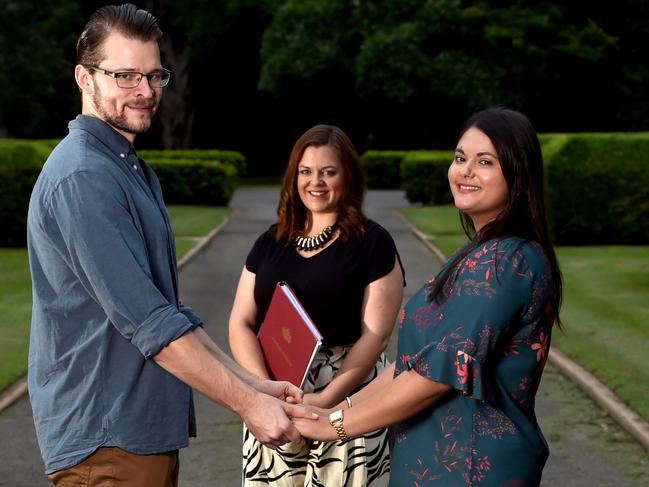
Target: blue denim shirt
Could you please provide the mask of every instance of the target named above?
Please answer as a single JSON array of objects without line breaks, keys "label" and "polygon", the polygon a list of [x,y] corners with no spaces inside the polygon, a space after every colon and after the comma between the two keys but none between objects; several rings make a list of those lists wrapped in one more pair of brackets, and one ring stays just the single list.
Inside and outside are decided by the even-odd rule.
[{"label": "blue denim shirt", "polygon": [[32,192],[28,217],[28,246],[33,294],[28,383],[38,441],[48,474],[77,464],[101,446],[116,446],[136,454],[151,454],[174,450],[188,445],[188,436],[196,436],[192,389],[164,370],[151,359],[161,348],[202,323],[199,317],[179,302],[174,237],[158,180],[151,168],[138,158],[125,138],[98,118],[80,115],[69,124],[69,133],[54,150],[45,164]]}]

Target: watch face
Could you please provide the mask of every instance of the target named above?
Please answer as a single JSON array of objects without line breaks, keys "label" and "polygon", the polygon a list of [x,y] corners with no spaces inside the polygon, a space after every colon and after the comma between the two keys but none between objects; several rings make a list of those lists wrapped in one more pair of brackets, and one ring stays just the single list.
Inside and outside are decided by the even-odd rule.
[{"label": "watch face", "polygon": [[330,422],[341,421],[343,418],[343,411],[341,410],[337,410],[330,414],[329,418]]}]

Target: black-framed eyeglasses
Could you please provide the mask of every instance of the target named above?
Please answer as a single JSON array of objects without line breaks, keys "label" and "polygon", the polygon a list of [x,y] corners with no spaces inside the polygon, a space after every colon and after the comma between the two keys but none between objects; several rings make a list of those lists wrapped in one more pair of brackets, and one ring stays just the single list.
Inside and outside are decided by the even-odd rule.
[{"label": "black-framed eyeglasses", "polygon": [[152,72],[147,74],[138,72],[130,71],[115,72],[94,66],[88,66],[93,70],[108,76],[114,78],[118,87],[127,89],[132,88],[136,88],[140,83],[143,77],[146,77],[151,88],[161,88],[166,86],[170,82],[171,72],[168,70],[163,68],[159,71]]}]

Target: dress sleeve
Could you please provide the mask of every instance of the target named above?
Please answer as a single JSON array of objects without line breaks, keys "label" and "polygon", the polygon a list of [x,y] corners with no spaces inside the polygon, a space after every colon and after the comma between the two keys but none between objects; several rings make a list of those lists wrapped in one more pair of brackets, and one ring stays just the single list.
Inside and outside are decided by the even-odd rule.
[{"label": "dress sleeve", "polygon": [[363,254],[365,266],[365,279],[364,286],[383,277],[393,270],[396,258],[401,268],[405,285],[405,273],[396,246],[392,237],[382,226],[372,222],[364,237],[363,250]]},{"label": "dress sleeve", "polygon": [[519,328],[531,304],[536,281],[540,274],[530,267],[526,254],[530,251],[538,256],[538,252],[534,246],[516,239],[509,239],[498,242],[488,242],[485,246],[470,253],[455,271],[441,301],[430,302],[420,301],[420,305],[408,310],[410,326],[404,331],[408,335],[407,348],[412,354],[400,352],[401,369],[413,369],[424,377],[449,385],[464,394],[480,400],[484,400],[486,363],[499,348],[502,338]]}]

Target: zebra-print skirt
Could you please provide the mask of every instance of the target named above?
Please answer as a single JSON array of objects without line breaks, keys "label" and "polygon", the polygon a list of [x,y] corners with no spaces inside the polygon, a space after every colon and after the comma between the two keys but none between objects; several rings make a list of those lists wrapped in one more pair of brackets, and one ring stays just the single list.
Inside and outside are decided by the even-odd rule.
[{"label": "zebra-print skirt", "polygon": [[[388,442],[385,428],[344,442],[337,441],[329,442],[306,440],[301,443],[288,443],[274,450],[261,445],[248,430],[244,423],[243,442],[243,487],[257,487],[269,485],[281,487],[383,487],[388,485],[390,469]],[[325,388],[338,371],[351,346],[323,348],[317,354],[304,386],[304,392],[317,392]],[[359,388],[364,387],[390,364],[382,353],[373,370]]]}]

